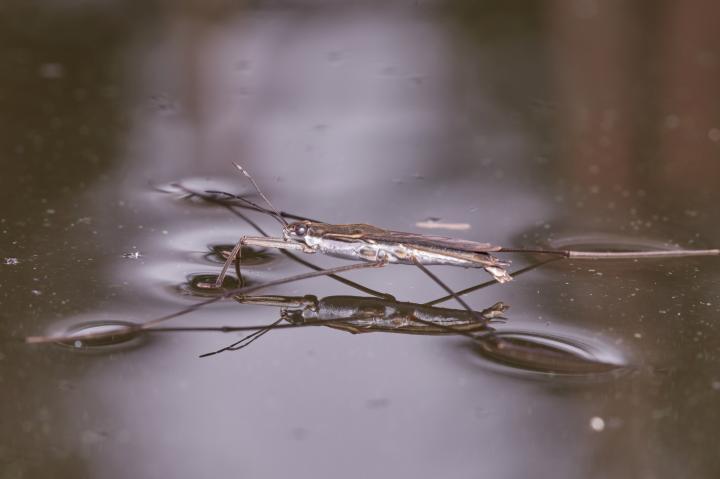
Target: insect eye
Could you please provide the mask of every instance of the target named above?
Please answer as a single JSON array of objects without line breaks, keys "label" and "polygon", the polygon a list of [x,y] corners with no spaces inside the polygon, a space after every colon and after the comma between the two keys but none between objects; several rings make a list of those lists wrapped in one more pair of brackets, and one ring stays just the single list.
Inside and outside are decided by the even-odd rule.
[{"label": "insect eye", "polygon": [[303,225],[301,225],[295,228],[295,234],[299,236],[303,236],[306,234],[307,230],[307,228]]}]

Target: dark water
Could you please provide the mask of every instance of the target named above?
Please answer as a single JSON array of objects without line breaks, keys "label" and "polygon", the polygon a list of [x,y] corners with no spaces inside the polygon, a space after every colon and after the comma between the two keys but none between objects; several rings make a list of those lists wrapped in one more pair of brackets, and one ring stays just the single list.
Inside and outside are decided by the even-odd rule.
[{"label": "dark water", "polygon": [[[511,305],[498,329],[516,348],[509,353],[459,336],[355,335],[323,327],[272,331],[246,349],[201,359],[197,356],[240,339],[237,333],[163,333],[84,347],[23,344],[25,336],[146,321],[200,301],[196,282],[219,271],[218,248],[255,231],[224,209],[153,189],[179,181],[191,187],[246,193],[251,189],[229,162],[242,162],[280,208],[330,222],[367,222],[392,229],[447,234],[510,246],[645,247],[717,247],[720,243],[717,208],[720,197],[720,31],[715,27],[720,8],[714,2],[579,2],[370,2],[341,7],[329,2],[183,2],[66,2],[5,4],[0,10],[0,149],[2,206],[0,212],[0,477],[348,477],[716,477],[720,472],[719,258],[554,263],[529,271],[510,284],[487,287],[465,297],[478,311],[500,301]],[[346,275],[410,303],[431,301],[445,293],[419,270],[401,266]],[[175,326],[237,326],[277,320],[278,308],[224,301],[174,321]],[[276,252],[265,251],[245,267],[251,285],[307,270]],[[362,294],[325,277],[274,288],[264,294],[332,296]],[[460,289],[488,279],[480,270],[434,269],[451,287]],[[420,230],[414,224],[429,218],[471,225],[467,231]],[[277,235],[278,224],[255,214],[262,227]],[[517,269],[539,258],[515,256]],[[333,259],[311,258],[323,266],[341,264]]]}]

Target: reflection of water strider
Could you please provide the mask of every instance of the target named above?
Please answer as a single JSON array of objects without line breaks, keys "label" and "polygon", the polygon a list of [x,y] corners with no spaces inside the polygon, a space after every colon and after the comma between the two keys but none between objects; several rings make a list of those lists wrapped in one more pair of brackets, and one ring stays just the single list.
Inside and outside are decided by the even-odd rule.
[{"label": "reflection of water strider", "polygon": [[509,306],[500,302],[474,314],[467,311],[393,300],[358,296],[330,296],[321,298],[311,295],[305,296],[260,296],[246,297],[236,296],[236,300],[244,304],[258,304],[281,307],[280,318],[294,325],[322,325],[354,333],[379,332],[430,335],[455,334],[465,332],[492,331],[487,325],[492,320],[503,319],[502,314],[508,310]]},{"label": "reflection of water strider", "polygon": [[464,335],[472,338],[479,354],[495,363],[504,364],[518,369],[565,374],[580,374],[606,372],[625,366],[620,362],[610,362],[594,354],[590,347],[577,340],[528,332],[497,331],[487,324],[494,320],[502,321],[509,306],[500,302],[474,314],[464,310],[369,297],[351,296],[331,296],[323,298],[308,296],[270,296],[234,297],[240,303],[266,305],[280,307],[280,318],[273,323],[225,347],[203,355],[203,357],[244,348],[269,331],[278,328],[283,320],[293,326],[323,326],[356,334],[360,333],[379,332],[424,335]]},{"label": "reflection of water strider", "polygon": [[324,326],[355,334],[377,332],[423,335],[465,335],[475,340],[474,345],[479,354],[490,361],[525,370],[571,375],[608,372],[626,366],[620,357],[607,357],[606,351],[580,339],[523,331],[497,331],[488,325],[494,321],[502,322],[506,319],[502,316],[510,307],[501,301],[481,311],[471,313],[463,309],[444,308],[430,305],[359,296],[332,296],[321,298],[312,295],[300,296],[269,296],[235,297],[239,303],[280,307],[280,318],[273,323],[221,349],[202,356],[209,356],[222,352],[242,349],[270,330],[286,327],[311,326]]},{"label": "reflection of water strider", "polygon": [[463,335],[475,339],[475,351],[491,362],[511,366],[518,369],[561,374],[581,374],[607,372],[624,366],[622,361],[606,359],[594,353],[593,348],[580,340],[522,331],[496,331],[488,323],[504,320],[503,314],[510,308],[501,301],[473,315],[463,309],[456,309],[361,296],[331,296],[320,298],[312,295],[298,296],[264,295],[260,296],[238,296],[234,298],[242,304],[280,307],[279,319],[270,325],[175,327],[138,328],[136,324],[117,321],[103,323],[91,322],[74,326],[68,335],[51,337],[54,341],[75,351],[112,352],[118,347],[136,347],[141,335],[161,333],[194,332],[224,332],[255,331],[230,345],[203,356],[242,349],[269,331],[279,329],[295,329],[300,327],[323,326],[355,334],[376,332],[421,335]]},{"label": "reflection of water strider", "polygon": [[236,300],[244,304],[257,304],[281,307],[280,316],[275,322],[248,335],[230,345],[201,356],[205,357],[227,351],[235,351],[246,347],[271,330],[276,329],[284,321],[297,326],[307,326],[320,325],[353,333],[382,332],[427,335],[458,334],[477,340],[483,339],[477,334],[483,332],[492,335],[493,329],[488,326],[489,321],[506,319],[501,316],[509,307],[500,301],[482,311],[462,310],[398,301],[394,299],[350,296],[331,296],[320,299],[311,295],[301,296],[235,296]]},{"label": "reflection of water strider", "polygon": [[[620,357],[606,357],[608,352],[578,338],[556,336],[527,331],[497,331],[487,323],[505,321],[503,315],[510,307],[500,302],[474,314],[464,310],[361,296],[331,296],[320,298],[312,295],[302,296],[269,296],[235,297],[240,303],[266,305],[280,307],[280,319],[297,326],[323,326],[356,334],[374,332],[426,335],[466,335],[476,340],[474,344],[477,352],[490,361],[525,370],[572,375],[608,372],[626,366]],[[251,343],[254,337],[248,337],[216,352],[240,349]]]},{"label": "reflection of water strider", "polygon": [[[325,326],[353,333],[380,332],[427,335],[459,334],[477,338],[476,333],[494,331],[487,325],[492,321],[506,319],[502,316],[510,307],[500,301],[480,312],[453,309],[394,300],[360,296],[332,296],[321,298],[312,295],[298,296],[263,295],[259,296],[234,296],[235,300],[243,304],[280,307],[279,319],[270,325],[178,327],[159,327],[120,321],[100,322],[95,321],[74,326],[64,336],[29,337],[27,341],[33,343],[52,342],[78,347],[100,347],[126,341],[140,334],[163,332],[193,332],[214,331],[218,332],[263,331],[310,326]],[[287,325],[280,325],[281,321],[286,321]]]}]

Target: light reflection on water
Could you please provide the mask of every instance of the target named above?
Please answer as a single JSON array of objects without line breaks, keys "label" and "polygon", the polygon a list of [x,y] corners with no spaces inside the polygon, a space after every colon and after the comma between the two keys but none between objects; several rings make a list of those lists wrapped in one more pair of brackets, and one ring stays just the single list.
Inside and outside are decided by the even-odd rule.
[{"label": "light reflection on water", "polygon": [[[600,230],[606,237],[580,239],[581,245],[717,245],[718,231],[713,215],[720,188],[706,90],[696,87],[700,100],[688,107],[672,94],[642,100],[624,93],[671,91],[674,75],[696,84],[720,85],[701,61],[679,72],[667,47],[638,59],[588,55],[587,39],[622,40],[612,29],[635,21],[622,7],[599,5],[590,13],[556,5],[508,9],[499,5],[489,11],[464,10],[284,9],[213,12],[170,10],[129,23],[97,6],[97,17],[53,16],[41,8],[16,35],[29,45],[12,52],[7,86],[22,100],[5,106],[14,119],[0,135],[10,143],[3,188],[13,196],[0,215],[2,258],[17,258],[17,264],[0,264],[3,335],[17,339],[73,322],[100,321],[104,314],[132,322],[159,317],[197,298],[181,295],[177,285],[220,268],[213,249],[253,230],[227,211],[156,191],[147,181],[242,192],[250,190],[228,162],[239,161],[251,171],[279,208],[334,222],[366,222],[405,231],[427,217],[471,224],[462,237],[505,245],[534,246]],[[10,476],[151,477],[161,471],[167,476],[438,477],[615,476],[712,477],[719,467],[712,440],[719,425],[712,413],[718,394],[718,264],[715,258],[642,263],[556,262],[528,273],[509,285],[488,287],[467,297],[474,309],[501,301],[511,304],[506,329],[597,345],[603,363],[614,364],[616,350],[631,358],[629,374],[604,375],[602,381],[566,382],[544,375],[488,371],[462,338],[348,334],[323,328],[273,332],[249,349],[198,361],[197,355],[220,347],[228,338],[215,334],[165,335],[105,354],[73,355],[66,350],[2,342],[0,374],[4,392],[0,462]],[[410,266],[354,273],[351,278],[404,300],[424,303],[444,293]],[[277,319],[276,310],[226,302],[177,321],[178,325],[262,323]],[[304,270],[301,266],[271,252],[272,260],[247,266],[249,278],[257,283]],[[348,294],[348,288],[325,278],[277,288],[276,294]],[[437,273],[457,290],[485,279],[479,272],[438,268]],[[666,66],[669,73],[646,89],[647,76],[621,65],[646,65],[646,57]],[[264,217],[260,224],[275,235],[278,225]],[[90,36],[74,44],[67,30]],[[591,427],[599,416],[608,427],[601,432]],[[683,8],[676,5],[668,18],[682,18]],[[573,38],[580,24],[593,34]],[[512,257],[517,269],[533,258]],[[129,250],[143,253],[138,259],[122,258]],[[697,58],[712,58],[714,43]],[[685,36],[667,35],[681,45]],[[334,260],[311,258],[324,266]]]}]

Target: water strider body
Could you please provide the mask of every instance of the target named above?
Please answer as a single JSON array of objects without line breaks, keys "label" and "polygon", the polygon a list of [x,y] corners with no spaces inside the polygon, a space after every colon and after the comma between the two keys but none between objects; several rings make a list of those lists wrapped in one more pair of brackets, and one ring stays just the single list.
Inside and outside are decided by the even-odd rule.
[{"label": "water strider body", "polygon": [[[425,265],[443,265],[482,268],[489,272],[497,281],[504,283],[512,279],[504,268],[510,264],[492,256],[490,252],[499,251],[500,247],[485,243],[481,243],[436,236],[430,236],[387,230],[366,224],[341,224],[337,225],[308,221],[300,221],[283,227],[283,238],[285,242],[297,243],[305,247],[302,251],[323,254],[350,260],[412,265],[419,263]],[[256,238],[246,238],[246,244],[251,244]]]},{"label": "water strider body", "polygon": [[489,244],[443,237],[393,231],[366,224],[331,224],[307,220],[289,224],[263,193],[248,172],[238,164],[234,165],[248,178],[260,195],[271,208],[268,212],[283,225],[283,238],[245,236],[239,240],[229,255],[218,278],[212,287],[220,288],[229,267],[239,256],[243,245],[275,248],[301,251],[305,253],[318,253],[350,260],[370,262],[380,264],[403,264],[420,266],[431,265],[446,265],[466,267],[482,268],[490,274],[500,283],[510,282],[512,278],[505,269],[509,262],[497,259],[489,252],[500,251],[500,247]]}]

